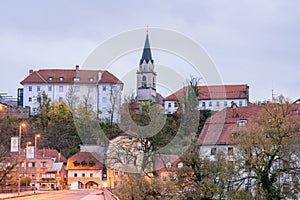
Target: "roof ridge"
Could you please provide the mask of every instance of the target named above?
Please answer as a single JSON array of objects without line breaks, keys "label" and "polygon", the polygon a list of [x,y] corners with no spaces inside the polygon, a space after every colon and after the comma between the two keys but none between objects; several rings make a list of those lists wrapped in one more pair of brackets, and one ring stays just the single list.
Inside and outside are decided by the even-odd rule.
[{"label": "roof ridge", "polygon": [[48,83],[41,74],[40,75],[38,71],[36,71],[36,74],[46,83]]}]

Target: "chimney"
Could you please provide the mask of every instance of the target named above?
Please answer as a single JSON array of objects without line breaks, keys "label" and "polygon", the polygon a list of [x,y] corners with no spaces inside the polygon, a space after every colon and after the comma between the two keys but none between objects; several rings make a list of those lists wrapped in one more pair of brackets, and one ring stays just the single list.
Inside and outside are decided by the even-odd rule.
[{"label": "chimney", "polygon": [[100,72],[102,71],[98,72],[98,80],[99,82],[102,78],[102,72]]},{"label": "chimney", "polygon": [[75,66],[76,72],[77,74],[79,71],[79,65],[77,65]]},{"label": "chimney", "polygon": [[32,74],[34,70],[33,69],[29,69],[29,74]]}]

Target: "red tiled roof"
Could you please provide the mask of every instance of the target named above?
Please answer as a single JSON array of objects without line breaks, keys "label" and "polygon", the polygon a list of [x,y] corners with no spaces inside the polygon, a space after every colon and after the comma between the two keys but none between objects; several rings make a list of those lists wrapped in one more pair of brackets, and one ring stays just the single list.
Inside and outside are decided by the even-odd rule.
[{"label": "red tiled roof", "polygon": [[[179,168],[177,166],[180,161],[180,157],[178,155],[168,154],[161,154],[156,156],[156,160],[155,165],[156,163],[155,170],[160,171],[174,171]],[[169,169],[168,170],[166,165],[167,163],[171,163],[171,168]]]},{"label": "red tiled roof", "polygon": [[[92,169],[102,169],[104,163],[100,162],[100,158],[96,153],[86,152],[79,152],[69,158],[67,162],[67,170],[73,169],[85,169],[83,170]],[[78,165],[75,164],[77,163]],[[87,164],[82,164],[85,163]]]},{"label": "red tiled roof", "polygon": [[[260,111],[261,111],[263,107],[259,106],[248,106],[246,107],[239,107],[235,109],[233,108],[226,108],[221,111],[218,112],[207,120],[203,128],[197,141],[198,146],[199,145],[222,145],[229,144],[230,142],[230,134],[232,131],[236,126],[236,122],[239,120],[244,119],[248,119],[257,116]],[[233,117],[236,116],[238,117]]]},{"label": "red tiled roof", "polygon": [[103,79],[99,80],[99,83],[117,83],[122,84],[122,83],[119,79],[109,72],[107,71],[103,71],[102,78]]},{"label": "red tiled roof", "polygon": [[62,162],[66,163],[67,161],[67,159],[62,155],[61,154],[59,159],[59,152],[57,150],[53,149],[38,149],[36,152],[36,157],[39,158],[45,157],[56,158],[56,162]]},{"label": "red tiled roof", "polygon": [[[198,90],[200,91],[200,94],[198,98],[199,100],[220,99],[233,99],[248,98],[248,88],[249,88],[247,84],[242,84],[240,85],[222,85],[202,86],[198,86]],[[187,87],[184,87],[179,90],[165,98],[164,101],[173,100],[177,100],[179,96],[180,97],[187,91]]]},{"label": "red tiled roof", "polygon": [[[75,83],[75,84],[78,82],[74,82],[74,78],[77,77],[81,79],[78,83],[91,84],[96,84],[97,82],[102,83],[122,83],[121,81],[108,71],[96,70],[79,70],[77,73],[76,70],[68,69],[43,69],[36,71],[32,71],[22,82],[21,80],[21,84],[32,83],[66,83],[71,84]],[[100,75],[102,76],[100,80],[99,80],[98,76]],[[60,80],[61,77],[63,77],[63,81]],[[51,76],[52,80],[48,80]]]}]

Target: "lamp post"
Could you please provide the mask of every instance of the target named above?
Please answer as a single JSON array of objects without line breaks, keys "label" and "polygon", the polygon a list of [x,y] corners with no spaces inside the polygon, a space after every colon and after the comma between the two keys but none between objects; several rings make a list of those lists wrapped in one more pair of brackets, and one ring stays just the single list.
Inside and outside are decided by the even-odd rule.
[{"label": "lamp post", "polygon": [[18,145],[18,195],[20,195],[20,156],[21,140],[22,128],[25,128],[26,127],[26,123],[25,122],[21,122],[19,125],[19,130]]},{"label": "lamp post", "polygon": [[41,134],[35,134],[35,141],[34,154],[35,164],[34,175],[35,173],[34,180],[34,195],[36,191],[36,178],[37,170],[36,172],[37,164],[36,159],[37,161],[36,157],[37,143],[37,139],[41,137]]},{"label": "lamp post", "polygon": [[31,145],[31,141],[28,141],[26,144],[25,159],[25,166],[24,164],[25,168],[25,191],[27,191],[28,180],[27,167],[27,157],[28,145]]}]

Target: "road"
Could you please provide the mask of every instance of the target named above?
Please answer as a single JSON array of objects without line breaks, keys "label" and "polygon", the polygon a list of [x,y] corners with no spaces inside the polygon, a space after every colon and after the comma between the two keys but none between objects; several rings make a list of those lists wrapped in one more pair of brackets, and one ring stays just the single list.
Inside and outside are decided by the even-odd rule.
[{"label": "road", "polygon": [[14,199],[23,200],[104,200],[104,198],[100,191],[80,190],[78,191],[53,191],[41,194],[30,196],[14,198]]}]

